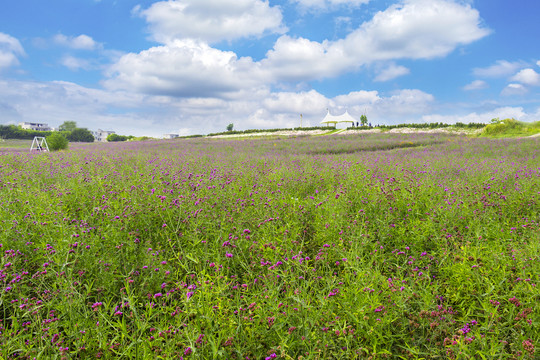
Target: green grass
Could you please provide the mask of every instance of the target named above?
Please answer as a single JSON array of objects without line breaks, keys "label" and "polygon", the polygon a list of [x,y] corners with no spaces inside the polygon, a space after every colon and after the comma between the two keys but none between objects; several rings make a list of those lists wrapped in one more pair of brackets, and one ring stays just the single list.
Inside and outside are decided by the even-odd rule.
[{"label": "green grass", "polygon": [[502,120],[494,119],[494,122],[492,124],[488,124],[482,131],[481,136],[498,138],[507,137],[519,137],[535,135],[540,133],[540,121],[531,123],[521,122],[514,119],[506,119]]},{"label": "green grass", "polygon": [[0,139],[0,149],[30,149],[32,142],[32,140],[26,140],[6,139]]},{"label": "green grass", "polygon": [[540,159],[537,151],[540,139],[493,139],[427,134],[362,134],[342,136],[236,140],[196,139],[77,145],[58,153],[7,153],[0,158],[0,359],[130,359],[248,359],[537,359],[540,334],[540,203]]}]

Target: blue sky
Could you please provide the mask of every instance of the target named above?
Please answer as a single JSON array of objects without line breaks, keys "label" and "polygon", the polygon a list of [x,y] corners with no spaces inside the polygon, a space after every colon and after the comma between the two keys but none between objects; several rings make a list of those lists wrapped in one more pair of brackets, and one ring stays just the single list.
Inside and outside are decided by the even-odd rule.
[{"label": "blue sky", "polygon": [[55,127],[66,121],[76,121],[81,128],[113,130],[122,134],[161,136],[166,133],[195,134],[223,131],[230,122],[238,129],[289,127],[298,126],[303,113],[303,125],[318,125],[328,110],[337,115],[347,110],[356,118],[365,113],[372,124],[392,124],[408,122],[488,122],[495,117],[512,117],[525,121],[540,121],[540,27],[536,18],[540,11],[540,2],[533,0],[278,0],[171,0],[167,1],[109,0],[17,0],[0,4],[0,124],[15,124],[22,121],[45,122]]}]

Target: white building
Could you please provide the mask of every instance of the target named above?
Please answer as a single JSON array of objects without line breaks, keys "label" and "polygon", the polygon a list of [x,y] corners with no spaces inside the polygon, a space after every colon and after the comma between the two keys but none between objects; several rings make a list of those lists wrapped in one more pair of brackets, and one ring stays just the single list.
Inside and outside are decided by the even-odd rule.
[{"label": "white building", "polygon": [[94,136],[95,142],[107,142],[107,136],[111,134],[115,134],[115,132],[113,131],[108,131],[99,129],[96,131],[92,131],[92,135]]},{"label": "white building", "polygon": [[179,137],[179,135],[177,134],[164,134],[163,137],[165,139],[174,139]]},{"label": "white building", "polygon": [[42,123],[41,123],[22,122],[18,124],[21,128],[26,130],[45,131],[54,131],[55,129],[48,126],[48,124]]}]

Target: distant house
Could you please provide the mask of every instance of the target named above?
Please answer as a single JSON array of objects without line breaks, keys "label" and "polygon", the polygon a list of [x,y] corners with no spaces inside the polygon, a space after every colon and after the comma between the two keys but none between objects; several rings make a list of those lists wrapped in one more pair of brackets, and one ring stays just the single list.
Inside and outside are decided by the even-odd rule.
[{"label": "distant house", "polygon": [[177,134],[164,134],[163,137],[165,139],[172,139],[177,138],[180,136]]},{"label": "distant house", "polygon": [[116,134],[115,133],[114,131],[108,131],[99,129],[96,131],[92,131],[92,135],[94,136],[95,142],[107,142],[107,137],[112,134]]},{"label": "distant house", "polygon": [[48,124],[42,123],[41,123],[22,122],[18,124],[21,128],[26,130],[45,131],[54,131],[55,129],[48,126]]}]

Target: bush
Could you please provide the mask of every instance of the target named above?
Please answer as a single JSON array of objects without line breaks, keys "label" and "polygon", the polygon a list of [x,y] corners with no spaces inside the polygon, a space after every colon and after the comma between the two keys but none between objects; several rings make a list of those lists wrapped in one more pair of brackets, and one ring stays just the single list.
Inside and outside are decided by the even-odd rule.
[{"label": "bush", "polygon": [[491,120],[491,124],[486,125],[481,135],[493,136],[508,135],[517,134],[523,131],[524,124],[514,119],[508,119],[500,120],[497,118]]},{"label": "bush", "polygon": [[52,134],[46,137],[47,145],[48,143],[49,150],[54,151],[63,150],[68,148],[68,144],[69,142],[65,136],[58,132],[53,132]]},{"label": "bush", "polygon": [[26,130],[14,125],[0,125],[0,136],[5,139],[11,139],[32,140],[36,136],[48,136],[53,132],[48,131],[44,131]]},{"label": "bush", "polygon": [[71,142],[94,142],[94,137],[91,132],[87,129],[83,128],[77,128],[73,130],[68,134],[67,139]]},{"label": "bush", "polygon": [[107,141],[110,142],[121,142],[130,140],[134,138],[133,136],[127,136],[115,134],[114,133],[107,136]]}]

